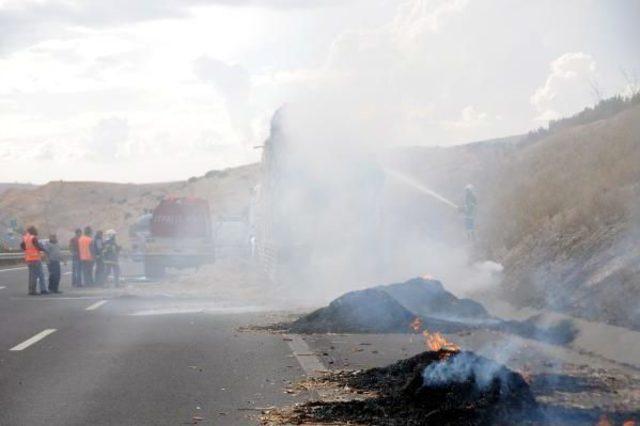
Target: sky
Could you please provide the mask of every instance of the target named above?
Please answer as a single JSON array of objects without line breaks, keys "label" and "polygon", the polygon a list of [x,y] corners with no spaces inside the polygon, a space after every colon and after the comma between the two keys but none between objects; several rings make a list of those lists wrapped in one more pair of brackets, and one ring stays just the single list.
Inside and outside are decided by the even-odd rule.
[{"label": "sky", "polygon": [[383,135],[380,143],[390,145],[451,145],[522,133],[545,125],[549,120],[572,114],[602,98],[639,88],[640,77],[640,2],[623,0],[155,0],[0,0],[0,182],[47,182],[53,180],[102,180],[124,182],[148,182],[184,179],[218,169],[259,161],[260,146],[268,135],[271,116],[281,105],[313,104],[316,98],[324,110],[335,109]]}]

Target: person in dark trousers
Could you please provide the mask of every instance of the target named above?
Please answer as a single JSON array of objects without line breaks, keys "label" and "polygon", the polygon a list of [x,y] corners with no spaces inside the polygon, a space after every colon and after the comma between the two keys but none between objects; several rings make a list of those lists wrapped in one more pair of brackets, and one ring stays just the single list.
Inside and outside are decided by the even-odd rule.
[{"label": "person in dark trousers", "polygon": [[116,230],[109,230],[105,232],[106,238],[104,243],[103,254],[103,258],[105,266],[105,270],[103,278],[105,285],[110,274],[113,272],[115,286],[120,287],[120,278],[119,255],[121,248],[116,241]]},{"label": "person in dark trousers", "polygon": [[58,243],[57,235],[53,234],[49,236],[49,241],[46,245],[48,262],[47,264],[49,275],[49,291],[53,293],[63,293],[59,290],[59,286],[61,278],[61,263],[63,259],[61,249]]},{"label": "person in dark trousers", "polygon": [[78,228],[75,230],[75,234],[73,238],[69,241],[69,250],[71,254],[72,260],[72,287],[82,287],[82,269],[79,251],[78,241],[82,234],[82,230]]},{"label": "person in dark trousers", "polygon": [[91,227],[87,226],[84,230],[84,234],[78,239],[78,243],[79,255],[82,267],[83,285],[90,286],[94,284],[93,272],[94,260],[94,256],[92,250],[92,236],[93,232]]},{"label": "person in dark trousers", "polygon": [[476,237],[475,230],[475,221],[477,206],[477,199],[474,193],[474,186],[470,184],[465,187],[465,196],[464,201],[463,212],[465,220],[465,228],[467,232],[467,238],[472,241],[474,241]]},{"label": "person in dark trousers", "polygon": [[38,232],[34,226],[30,226],[27,231],[23,236],[21,247],[24,252],[24,259],[27,264],[29,273],[29,278],[28,291],[29,295],[37,295],[36,286],[38,286],[42,295],[49,293],[45,279],[42,264],[42,252],[46,253],[46,249],[41,245],[37,238]]},{"label": "person in dark trousers", "polygon": [[95,285],[104,285],[104,266],[103,252],[104,246],[103,231],[99,230],[96,233],[92,243],[92,252],[94,257],[95,263]]}]

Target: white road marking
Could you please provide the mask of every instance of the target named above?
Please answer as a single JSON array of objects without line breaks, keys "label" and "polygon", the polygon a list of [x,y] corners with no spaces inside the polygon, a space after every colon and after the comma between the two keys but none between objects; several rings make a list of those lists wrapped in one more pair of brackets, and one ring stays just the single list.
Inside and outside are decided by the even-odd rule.
[{"label": "white road marking", "polygon": [[317,376],[318,374],[327,370],[322,362],[312,351],[306,342],[298,335],[285,335],[284,337],[298,362],[308,376]]},{"label": "white road marking", "polygon": [[43,339],[47,336],[57,331],[56,329],[47,329],[17,345],[10,349],[10,351],[21,351],[25,349]]},{"label": "white road marking", "polygon": [[71,272],[64,272],[63,275],[70,275],[73,273]]},{"label": "white road marking", "polygon": [[101,300],[87,307],[86,310],[89,311],[95,310],[97,309],[106,303],[107,303],[107,300]]},{"label": "white road marking", "polygon": [[270,308],[255,306],[243,306],[239,307],[227,306],[218,306],[214,304],[198,304],[198,306],[188,307],[169,307],[138,311],[128,314],[131,316],[142,316],[165,315],[190,314],[231,314],[248,313],[269,311]]},{"label": "white road marking", "polygon": [[97,300],[103,298],[99,296],[89,296],[67,297],[53,296],[49,297],[17,296],[15,297],[11,297],[11,299],[16,300],[21,300],[44,301],[51,301],[72,300]]},{"label": "white road marking", "polygon": [[6,288],[5,286],[0,286],[0,290],[2,290]]},{"label": "white road marking", "polygon": [[10,271],[19,270],[25,270],[28,268],[26,267],[15,267],[13,268],[6,268],[0,269],[0,272]]}]

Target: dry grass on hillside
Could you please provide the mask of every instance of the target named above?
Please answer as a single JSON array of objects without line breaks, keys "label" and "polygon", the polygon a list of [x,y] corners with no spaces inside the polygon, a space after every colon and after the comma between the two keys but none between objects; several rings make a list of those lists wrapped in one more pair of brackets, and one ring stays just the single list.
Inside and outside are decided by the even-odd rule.
[{"label": "dry grass on hillside", "polygon": [[595,232],[599,229],[622,221],[628,222],[631,216],[634,197],[637,193],[640,182],[640,119],[640,106],[609,119],[565,130],[524,149],[503,173],[510,178],[502,180],[502,185],[495,188],[496,194],[491,207],[492,217],[487,232],[493,244],[498,244],[509,250],[529,236],[539,238],[544,235],[555,236],[580,232]]},{"label": "dry grass on hillside", "polygon": [[640,327],[640,314],[635,303],[629,303],[629,294],[636,298],[640,290],[638,286],[640,253],[629,237],[638,231],[639,219],[638,202],[640,195],[640,107],[636,106],[608,119],[563,130],[523,149],[512,163],[503,171],[504,179],[494,189],[495,195],[487,209],[481,239],[489,256],[499,259],[506,265],[506,281],[504,287],[509,297],[520,304],[550,307],[590,318],[604,319],[614,323]]}]

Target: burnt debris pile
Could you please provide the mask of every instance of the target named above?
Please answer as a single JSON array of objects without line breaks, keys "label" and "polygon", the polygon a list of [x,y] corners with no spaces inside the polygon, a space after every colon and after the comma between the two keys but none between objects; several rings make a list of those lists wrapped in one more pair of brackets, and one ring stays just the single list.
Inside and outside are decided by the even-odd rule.
[{"label": "burnt debris pile", "polygon": [[481,304],[469,299],[458,298],[446,290],[441,282],[437,280],[417,277],[405,282],[376,287],[390,295],[406,308],[421,317],[433,317],[457,321],[472,320],[486,320],[490,318],[489,314]]},{"label": "burnt debris pile", "polygon": [[326,376],[323,380],[331,382],[339,387],[361,392],[372,393],[372,397],[326,402],[312,402],[296,407],[291,414],[293,420],[302,423],[342,423],[400,425],[450,425],[503,424],[526,423],[539,417],[538,406],[526,381],[518,374],[495,362],[470,352],[460,352],[443,349],[439,351],[428,351],[384,367],[358,372],[340,372]]},{"label": "burnt debris pile", "polygon": [[417,277],[405,282],[379,286],[367,289],[349,292],[336,299],[326,306],[301,317],[293,322],[277,324],[272,327],[294,333],[306,334],[317,333],[411,333],[414,328],[411,324],[418,318],[422,329],[447,333],[454,333],[478,329],[489,329],[555,344],[568,344],[578,333],[570,320],[548,321],[535,317],[522,321],[506,321],[491,316],[481,304],[469,299],[459,298],[446,290],[440,281]]},{"label": "burnt debris pile", "polygon": [[282,328],[295,333],[318,333],[331,332],[354,333],[383,333],[396,332],[403,333],[410,332],[410,324],[416,317],[420,317],[425,327],[443,332],[454,332],[469,329],[469,320],[480,321],[489,319],[487,312],[481,305],[468,299],[460,299],[445,290],[439,281],[420,278],[415,278],[405,282],[350,292],[334,300],[326,307],[317,310],[289,324],[281,324]]},{"label": "burnt debris pile", "polygon": [[286,326],[291,332],[302,333],[343,332],[360,333],[370,333],[405,332],[415,315],[404,307],[388,294],[378,289],[367,289],[348,293],[331,302],[327,307],[319,309],[306,315]]}]

